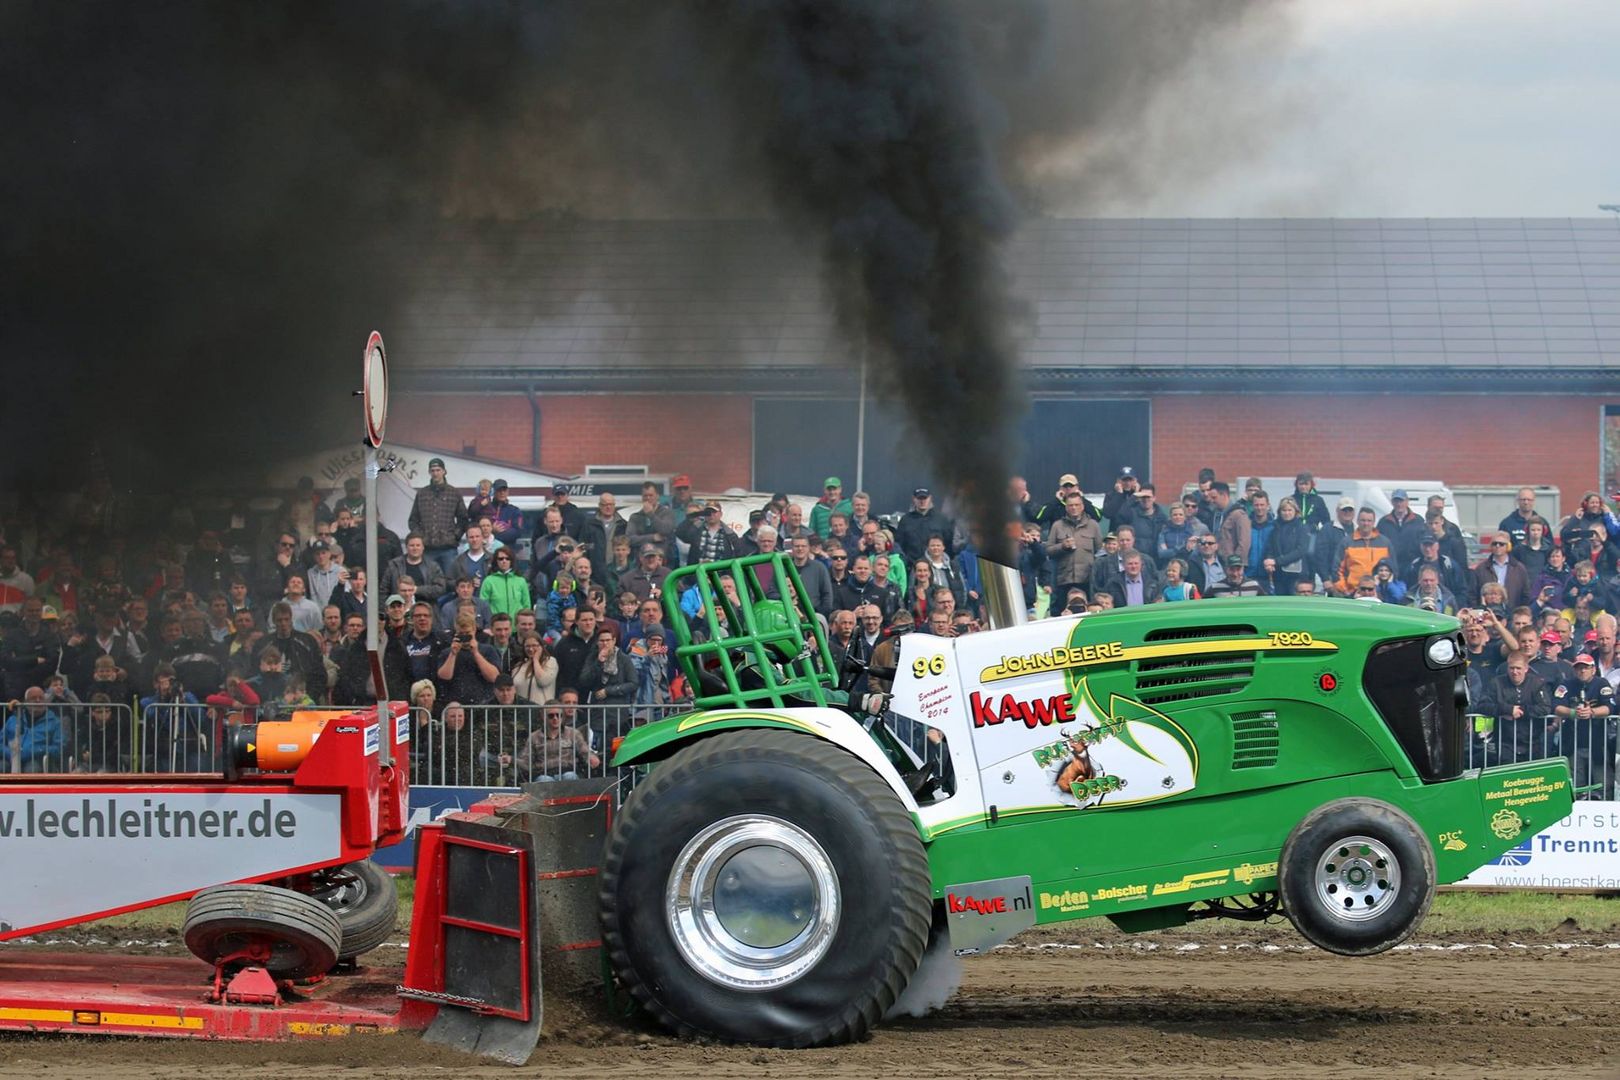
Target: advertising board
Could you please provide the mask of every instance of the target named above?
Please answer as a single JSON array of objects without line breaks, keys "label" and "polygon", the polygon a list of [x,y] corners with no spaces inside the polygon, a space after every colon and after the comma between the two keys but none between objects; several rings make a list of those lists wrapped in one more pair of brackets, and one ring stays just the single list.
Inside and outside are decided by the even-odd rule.
[{"label": "advertising board", "polygon": [[1551,890],[1586,891],[1620,889],[1620,802],[1578,802],[1569,816],[1526,837],[1520,844],[1480,868],[1463,881],[1460,886],[1535,888]]}]

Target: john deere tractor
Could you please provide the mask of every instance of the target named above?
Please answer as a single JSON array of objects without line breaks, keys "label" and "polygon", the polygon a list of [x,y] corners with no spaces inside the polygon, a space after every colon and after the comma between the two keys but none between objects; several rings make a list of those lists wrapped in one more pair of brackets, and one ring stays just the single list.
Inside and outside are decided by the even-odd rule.
[{"label": "john deere tractor", "polygon": [[[1420,925],[1438,885],[1456,881],[1571,809],[1570,773],[1563,759],[1465,771],[1466,662],[1455,618],[1343,599],[1259,598],[1155,605],[1005,627],[954,639],[915,634],[901,638],[886,669],[856,660],[838,669],[793,564],[774,553],[678,569],[662,593],[680,667],[696,690],[697,710],[631,731],[613,762],[649,768],[613,825],[601,879],[602,936],[616,978],[648,1012],[679,1034],[801,1048],[858,1039],[880,1020],[909,983],[931,941],[960,955],[983,953],[1034,925],[1103,915],[1128,932],[1174,927],[1202,917],[1287,918],[1313,944],[1356,957],[1390,949]],[[702,609],[689,623],[679,599],[692,588]]]}]

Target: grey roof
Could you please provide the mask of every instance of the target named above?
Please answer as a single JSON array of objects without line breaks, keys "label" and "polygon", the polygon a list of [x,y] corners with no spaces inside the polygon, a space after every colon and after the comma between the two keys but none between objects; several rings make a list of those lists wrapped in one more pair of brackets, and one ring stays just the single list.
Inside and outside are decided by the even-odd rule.
[{"label": "grey roof", "polygon": [[[1022,359],[1033,375],[1109,371],[1204,374],[1235,368],[1457,369],[1458,373],[1582,371],[1589,377],[1620,361],[1620,224],[1611,219],[1369,219],[1117,220],[1032,220],[1009,244],[1007,263],[1027,316],[1017,330]],[[644,370],[654,367],[804,369],[848,356],[825,305],[815,256],[770,222],[547,221],[451,228],[407,243],[413,295],[407,320],[389,331],[390,352],[406,370],[517,375],[526,372]]]}]

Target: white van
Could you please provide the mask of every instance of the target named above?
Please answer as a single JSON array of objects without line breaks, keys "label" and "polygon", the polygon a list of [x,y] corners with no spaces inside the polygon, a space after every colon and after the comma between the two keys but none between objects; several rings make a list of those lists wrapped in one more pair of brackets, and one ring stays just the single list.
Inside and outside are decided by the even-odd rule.
[{"label": "white van", "polygon": [[[1370,507],[1380,518],[1394,509],[1391,496],[1395,490],[1404,490],[1408,496],[1411,510],[1421,517],[1426,513],[1428,497],[1439,494],[1445,501],[1444,507],[1446,519],[1460,526],[1457,508],[1452,492],[1443,482],[1435,480],[1366,480],[1317,477],[1314,488],[1327,505],[1330,515],[1334,515],[1339,499],[1348,497],[1354,500],[1358,509],[1363,506]],[[1294,492],[1294,477],[1258,477],[1270,498],[1274,512],[1278,500]],[[1248,477],[1241,477],[1233,493],[1235,498],[1240,498]]]}]

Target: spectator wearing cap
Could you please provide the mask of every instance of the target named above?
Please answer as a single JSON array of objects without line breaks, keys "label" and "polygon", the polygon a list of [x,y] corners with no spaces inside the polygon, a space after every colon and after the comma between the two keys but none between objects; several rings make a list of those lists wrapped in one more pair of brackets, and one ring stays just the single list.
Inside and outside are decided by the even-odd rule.
[{"label": "spectator wearing cap", "polygon": [[1433,569],[1437,576],[1439,585],[1458,598],[1467,594],[1467,578],[1465,569],[1440,551],[1441,539],[1432,532],[1426,532],[1419,540],[1419,556],[1406,565],[1400,576],[1409,588],[1416,587],[1423,569]]},{"label": "spectator wearing cap", "polygon": [[1107,521],[1110,527],[1116,530],[1120,524],[1129,521],[1135,506],[1137,493],[1140,487],[1140,480],[1133,467],[1129,465],[1122,467],[1110,491],[1105,494],[1102,510],[1102,515]]},{"label": "spectator wearing cap", "polygon": [[648,544],[655,545],[662,553],[664,563],[671,563],[675,556],[675,530],[677,523],[674,513],[669,507],[660,505],[656,484],[647,481],[642,487],[640,507],[629,515],[626,532],[633,551],[640,553]]},{"label": "spectator wearing cap", "polygon": [[1555,630],[1549,630],[1540,635],[1539,652],[1530,661],[1530,669],[1546,682],[1550,690],[1568,682],[1573,678],[1574,672],[1571,664],[1561,658],[1565,644],[1561,635]]},{"label": "spectator wearing cap", "polygon": [[554,489],[549,509],[556,509],[562,517],[564,531],[571,537],[577,539],[586,516],[584,511],[572,501],[572,490],[568,484],[559,484]]},{"label": "spectator wearing cap", "polygon": [[1613,800],[1615,793],[1614,770],[1612,766],[1615,747],[1608,720],[1615,715],[1616,695],[1614,687],[1597,673],[1596,657],[1583,651],[1574,658],[1570,676],[1552,689],[1551,698],[1554,714],[1558,719],[1564,752],[1571,759],[1574,785],[1578,790],[1600,784],[1600,789],[1583,797]]},{"label": "spectator wearing cap", "polygon": [[619,576],[618,585],[621,590],[634,593],[639,601],[658,597],[670,571],[664,564],[664,547],[658,542],[644,542],[640,548],[636,567]]},{"label": "spectator wearing cap", "polygon": [[342,569],[335,561],[335,543],[321,539],[312,546],[314,562],[304,573],[309,599],[322,608],[330,601],[340,586],[342,578]]},{"label": "spectator wearing cap", "polygon": [[1220,580],[1211,583],[1204,591],[1205,596],[1211,598],[1260,596],[1262,592],[1259,583],[1246,575],[1246,561],[1240,556],[1235,554],[1226,556],[1223,563],[1225,573]]},{"label": "spectator wearing cap", "polygon": [[1158,537],[1162,530],[1167,527],[1169,520],[1165,509],[1156,502],[1156,487],[1152,483],[1142,482],[1137,487],[1134,500],[1121,508],[1122,520],[1115,525],[1129,525],[1136,533],[1136,548],[1148,556],[1147,561],[1151,568],[1158,550]]},{"label": "spectator wearing cap", "polygon": [[[497,478],[492,485],[490,501],[479,516],[490,518],[493,536],[502,545],[515,547],[522,535],[525,523],[523,511],[510,502],[509,483],[503,478]],[[470,520],[478,520],[470,515]]]},{"label": "spectator wearing cap", "polygon": [[832,514],[836,512],[851,516],[853,512],[853,503],[842,495],[843,489],[841,477],[829,476],[824,479],[822,496],[812,508],[809,525],[812,530],[825,540],[830,534],[830,522]]},{"label": "spectator wearing cap", "polygon": [[[641,633],[629,641],[626,652],[636,673],[637,684],[632,703],[637,706],[662,706],[672,702],[671,685],[671,658],[666,629],[658,622],[647,623],[644,619]],[[637,717],[644,720],[653,718],[649,713]]]},{"label": "spectator wearing cap", "polygon": [[1314,537],[1324,529],[1331,526],[1333,522],[1325,501],[1317,492],[1313,473],[1309,471],[1301,471],[1296,475],[1292,497],[1297,509],[1299,518],[1310,535]]},{"label": "spectator wearing cap", "polygon": [[671,478],[670,485],[671,493],[667,501],[676,522],[680,522],[697,503],[692,490],[693,486],[690,475],[682,473]]},{"label": "spectator wearing cap", "polygon": [[1418,556],[1420,539],[1425,530],[1424,520],[1412,511],[1407,490],[1398,488],[1391,493],[1392,510],[1378,521],[1378,531],[1388,541],[1391,551],[1391,556],[1398,565],[1405,566]]},{"label": "spectator wearing cap", "polygon": [[436,457],[429,460],[429,484],[417,490],[408,521],[409,529],[422,537],[426,557],[437,565],[444,576],[450,575],[460,539],[469,522],[468,512],[460,493],[448,484],[444,459]]},{"label": "spectator wearing cap", "polygon": [[735,558],[742,554],[736,534],[725,524],[719,503],[712,502],[691,506],[685,521],[678,526],[676,535],[687,547],[687,564],[693,564]]},{"label": "spectator wearing cap", "polygon": [[1511,541],[1508,533],[1499,532],[1482,538],[1490,553],[1472,569],[1473,594],[1479,596],[1484,585],[1490,582],[1498,583],[1505,591],[1505,605],[1509,609],[1530,603],[1529,578],[1522,564],[1510,558]]},{"label": "spectator wearing cap", "polygon": [[1052,561],[1053,597],[1066,597],[1071,588],[1086,589],[1090,583],[1099,552],[1103,546],[1097,521],[1086,512],[1086,499],[1077,489],[1069,493],[1065,515],[1050,525],[1044,546],[1045,554]]},{"label": "spectator wearing cap", "polygon": [[1218,541],[1217,550],[1223,560],[1235,555],[1243,559],[1247,566],[1251,545],[1252,523],[1246,508],[1233,503],[1229,486],[1223,481],[1215,480],[1210,485],[1209,496],[1219,524],[1215,531]]},{"label": "spectator wearing cap", "polygon": [[895,543],[909,564],[913,565],[924,558],[930,537],[940,537],[947,553],[953,552],[954,524],[934,507],[931,491],[923,486],[914,489],[911,508],[902,518],[897,527]]},{"label": "spectator wearing cap", "polygon": [[[1445,518],[1444,506],[1432,507],[1425,513],[1425,526],[1427,531],[1439,539],[1439,551],[1461,569],[1466,571],[1470,564],[1468,548],[1457,526]],[[1460,598],[1466,595],[1466,589],[1458,592]]]},{"label": "spectator wearing cap", "polygon": [[1347,543],[1336,576],[1338,593],[1344,596],[1357,596],[1363,577],[1373,577],[1375,568],[1380,560],[1391,559],[1389,543],[1376,529],[1376,513],[1369,507],[1363,506],[1356,511],[1356,525],[1354,534]]},{"label": "spectator wearing cap", "polygon": [[1315,549],[1312,559],[1313,569],[1327,591],[1337,592],[1337,582],[1346,549],[1355,532],[1356,502],[1348,497],[1341,497],[1336,503],[1334,521],[1317,535]]}]

